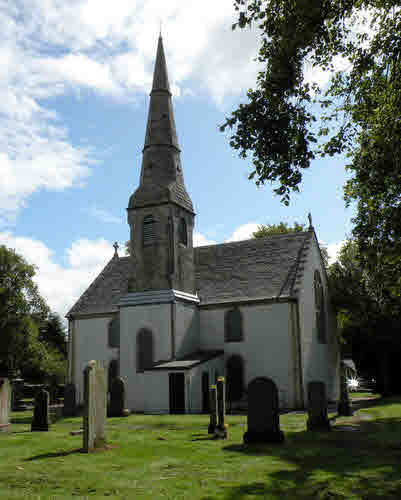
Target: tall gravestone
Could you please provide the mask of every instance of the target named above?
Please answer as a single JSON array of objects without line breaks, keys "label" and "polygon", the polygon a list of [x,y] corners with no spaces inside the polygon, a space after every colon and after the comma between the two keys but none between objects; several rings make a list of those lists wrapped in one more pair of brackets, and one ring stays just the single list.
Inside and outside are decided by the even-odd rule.
[{"label": "tall gravestone", "polygon": [[75,416],[76,412],[76,389],[75,384],[71,383],[67,383],[65,387],[64,392],[63,416],[68,417]]},{"label": "tall gravestone", "polygon": [[84,418],[83,451],[88,452],[96,448],[104,448],[106,441],[105,431],[107,407],[107,377],[106,370],[100,361],[90,361],[84,371]]},{"label": "tall gravestone", "polygon": [[209,395],[209,404],[210,418],[210,422],[208,428],[208,433],[210,434],[214,434],[217,426],[217,390],[216,385],[212,385],[210,386]]},{"label": "tall gravestone", "polygon": [[225,439],[227,436],[227,431],[225,423],[225,418],[226,410],[225,403],[226,405],[225,398],[225,377],[218,377],[217,382],[217,414],[218,420],[216,429],[215,433],[215,437]]},{"label": "tall gravestone", "polygon": [[337,409],[338,415],[345,416],[352,416],[353,414],[350,403],[349,398],[347,386],[346,376],[344,366],[341,367],[340,386],[340,398]]},{"label": "tall gravestone", "polygon": [[325,386],[324,382],[318,381],[312,381],[308,383],[308,415],[307,426],[308,430],[325,431],[330,430],[330,423],[328,419],[327,400]]},{"label": "tall gravestone", "polygon": [[6,432],[10,431],[10,427],[9,416],[11,404],[11,387],[9,379],[5,377],[0,377],[0,432]]},{"label": "tall gravestone", "polygon": [[50,424],[49,401],[49,393],[43,389],[38,389],[35,396],[35,401],[34,412],[31,427],[31,431],[48,431]]},{"label": "tall gravestone", "polygon": [[279,406],[278,391],[276,385],[271,379],[263,377],[257,377],[250,382],[248,386],[248,418],[247,416],[248,429],[243,438],[245,443],[282,443],[284,440],[284,433],[280,430],[279,415]]},{"label": "tall gravestone", "polygon": [[127,410],[125,406],[126,394],[125,382],[121,377],[117,377],[112,380],[110,391],[110,401],[108,411],[108,417],[120,417],[129,415],[129,410]]}]

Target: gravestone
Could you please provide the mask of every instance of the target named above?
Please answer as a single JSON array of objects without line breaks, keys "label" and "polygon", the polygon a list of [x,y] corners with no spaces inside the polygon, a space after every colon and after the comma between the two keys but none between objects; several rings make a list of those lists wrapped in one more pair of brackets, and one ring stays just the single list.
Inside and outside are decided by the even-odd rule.
[{"label": "gravestone", "polygon": [[50,416],[49,413],[49,393],[43,389],[38,389],[35,396],[35,401],[34,412],[31,427],[31,431],[48,431],[49,429]]},{"label": "gravestone", "polygon": [[89,452],[96,448],[104,448],[106,441],[105,434],[105,430],[107,406],[107,375],[104,366],[98,361],[90,361],[84,371],[84,418],[83,448],[84,452]]},{"label": "gravestone", "polygon": [[225,378],[220,376],[217,380],[217,413],[218,419],[217,426],[215,432],[215,437],[225,439],[227,436],[227,431],[225,423],[225,416],[226,412],[225,403]]},{"label": "gravestone", "polygon": [[284,440],[284,433],[280,430],[279,415],[279,406],[278,391],[274,382],[270,379],[263,377],[257,377],[250,382],[248,386],[248,415],[247,417],[248,429],[243,438],[245,443],[282,443]]},{"label": "gravestone", "polygon": [[11,386],[8,378],[2,377],[0,380],[0,432],[10,432],[10,427],[9,416],[11,404]]},{"label": "gravestone", "polygon": [[68,417],[75,416],[76,412],[76,389],[75,384],[71,383],[69,383],[65,386],[64,393],[64,397],[63,416]]},{"label": "gravestone", "polygon": [[120,377],[115,377],[112,382],[110,393],[110,401],[108,411],[108,417],[120,417],[129,415],[129,410],[125,409],[125,405],[126,389],[124,380]]},{"label": "gravestone", "polygon": [[352,416],[353,414],[350,403],[349,398],[347,386],[346,375],[343,365],[341,369],[340,386],[340,398],[337,409],[338,415],[345,416]]},{"label": "gravestone", "polygon": [[327,403],[325,386],[324,382],[318,381],[312,381],[308,383],[308,412],[307,429],[313,431],[326,431],[330,430],[330,423],[328,419]]},{"label": "gravestone", "polygon": [[208,428],[208,434],[214,434],[217,426],[217,390],[216,385],[211,385],[209,391],[209,404],[210,418],[210,422]]},{"label": "gravestone", "polygon": [[11,381],[11,389],[12,387],[11,396],[11,407],[12,411],[21,411],[26,410],[26,408],[21,401],[23,397],[24,387],[24,380],[20,378],[16,378]]}]

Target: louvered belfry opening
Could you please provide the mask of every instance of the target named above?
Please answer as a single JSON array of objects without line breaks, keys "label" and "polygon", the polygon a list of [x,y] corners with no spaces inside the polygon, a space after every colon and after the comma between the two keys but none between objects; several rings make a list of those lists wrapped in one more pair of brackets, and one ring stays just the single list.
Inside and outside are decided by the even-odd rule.
[{"label": "louvered belfry opening", "polygon": [[143,223],[143,245],[145,246],[153,244],[156,240],[156,221],[153,216],[154,215],[149,215],[144,218]]}]

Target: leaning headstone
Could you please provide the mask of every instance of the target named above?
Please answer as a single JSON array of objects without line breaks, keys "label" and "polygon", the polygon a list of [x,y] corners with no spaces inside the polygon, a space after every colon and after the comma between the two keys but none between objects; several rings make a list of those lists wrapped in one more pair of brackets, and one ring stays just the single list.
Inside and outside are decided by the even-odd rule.
[{"label": "leaning headstone", "polygon": [[115,377],[112,382],[110,392],[110,401],[108,411],[108,417],[117,417],[128,416],[130,412],[125,406],[126,392],[125,384],[124,380],[120,377]]},{"label": "leaning headstone", "polygon": [[248,418],[247,416],[248,429],[243,438],[245,443],[282,443],[284,440],[284,433],[280,430],[279,415],[279,404],[278,391],[274,382],[270,379],[263,377],[257,377],[250,382],[248,386]]},{"label": "leaning headstone", "polygon": [[0,378],[0,432],[6,432],[10,431],[10,427],[9,416],[11,404],[11,387],[9,379],[4,377],[5,378]]},{"label": "leaning headstone", "polygon": [[308,412],[307,429],[313,431],[326,431],[330,430],[330,423],[328,419],[328,415],[326,393],[324,382],[318,381],[312,381],[308,383]]},{"label": "leaning headstone", "polygon": [[31,427],[31,431],[48,431],[49,429],[50,416],[49,411],[49,394],[46,390],[42,389],[38,389],[35,396],[35,400],[34,413],[32,422]]},{"label": "leaning headstone", "polygon": [[227,436],[227,431],[225,421],[226,408],[225,407],[225,381],[224,377],[219,377],[217,380],[217,410],[218,418],[217,427],[215,433],[215,437],[225,439]]},{"label": "leaning headstone", "polygon": [[105,430],[107,406],[107,376],[106,371],[100,361],[90,361],[84,371],[84,415],[83,452],[89,452],[96,448],[104,448],[106,441]]},{"label": "leaning headstone", "polygon": [[65,386],[64,393],[64,397],[63,416],[67,417],[74,416],[75,416],[76,412],[76,388],[74,383],[69,383]]},{"label": "leaning headstone", "polygon": [[210,418],[210,422],[208,428],[208,434],[214,434],[217,426],[217,390],[216,385],[211,385],[209,391],[209,404]]},{"label": "leaning headstone", "polygon": [[341,371],[340,384],[340,399],[338,404],[337,411],[338,415],[345,416],[352,416],[353,414],[350,402],[348,393],[346,377],[344,368],[342,367]]}]

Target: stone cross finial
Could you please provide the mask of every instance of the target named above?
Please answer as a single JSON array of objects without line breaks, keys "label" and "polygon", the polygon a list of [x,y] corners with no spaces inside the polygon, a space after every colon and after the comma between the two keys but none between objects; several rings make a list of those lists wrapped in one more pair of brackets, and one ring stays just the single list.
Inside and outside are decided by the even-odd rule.
[{"label": "stone cross finial", "polygon": [[118,252],[119,246],[117,242],[115,242],[113,246],[115,250],[114,257],[118,257]]},{"label": "stone cross finial", "polygon": [[312,216],[310,212],[308,213],[309,229],[312,229],[313,228],[312,221]]}]

